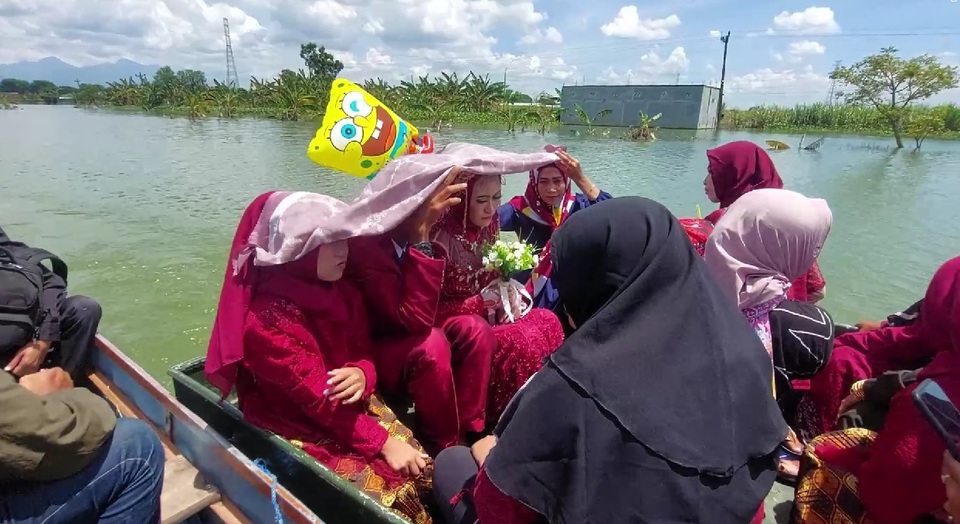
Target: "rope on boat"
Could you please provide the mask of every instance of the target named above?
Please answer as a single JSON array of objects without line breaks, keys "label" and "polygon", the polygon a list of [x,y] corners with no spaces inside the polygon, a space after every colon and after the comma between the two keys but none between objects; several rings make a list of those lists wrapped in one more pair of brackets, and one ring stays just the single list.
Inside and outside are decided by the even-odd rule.
[{"label": "rope on boat", "polygon": [[276,477],[270,470],[263,459],[257,459],[252,463],[256,466],[271,480],[271,502],[275,513],[274,520],[275,524],[283,524],[283,518],[281,510],[277,500],[277,490],[278,482]]}]

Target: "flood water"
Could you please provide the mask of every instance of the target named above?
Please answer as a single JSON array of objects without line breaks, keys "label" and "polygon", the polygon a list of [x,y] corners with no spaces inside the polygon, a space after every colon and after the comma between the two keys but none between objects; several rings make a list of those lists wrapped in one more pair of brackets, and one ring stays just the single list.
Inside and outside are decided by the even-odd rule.
[{"label": "flood water", "polygon": [[[27,106],[21,111],[0,111],[0,223],[13,238],[59,253],[70,265],[70,293],[91,295],[103,304],[105,315],[100,330],[166,385],[168,367],[204,352],[225,267],[230,242],[241,211],[256,194],[271,189],[308,190],[348,199],[358,193],[365,181],[321,169],[306,158],[305,150],[318,122],[287,123],[264,120],[201,121],[50,106]],[[836,221],[819,261],[829,286],[824,304],[839,323],[880,317],[906,307],[921,297],[934,270],[960,249],[960,142],[928,140],[920,154],[892,150],[893,139],[832,135],[818,152],[790,150],[771,153],[788,188],[829,200]],[[514,151],[534,151],[548,142],[566,144],[598,186],[616,195],[643,195],[663,202],[679,216],[694,216],[699,203],[704,215],[714,208],[702,193],[707,148],[726,141],[780,139],[794,146],[801,137],[770,133],[660,131],[660,141],[645,144],[573,135],[569,129],[546,135],[485,130],[452,129],[436,136],[439,144],[462,140]],[[525,175],[507,177],[505,199],[523,190]]]}]

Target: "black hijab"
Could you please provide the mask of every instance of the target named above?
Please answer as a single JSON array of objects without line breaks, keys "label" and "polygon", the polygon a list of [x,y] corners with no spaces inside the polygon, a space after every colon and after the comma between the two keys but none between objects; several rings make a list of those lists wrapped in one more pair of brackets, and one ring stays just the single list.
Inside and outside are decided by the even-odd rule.
[{"label": "black hijab", "polygon": [[[748,489],[736,488],[716,500],[743,498],[723,519],[723,507],[713,521],[724,522],[751,515],[770,488],[773,464],[768,460],[788,431],[771,392],[772,364],[760,341],[739,310],[715,284],[675,217],[662,204],[640,197],[623,197],[596,204],[571,215],[553,236],[553,281],[577,329],[508,405],[495,433],[501,438],[485,465],[489,478],[504,492],[537,510],[552,522],[568,522],[615,507],[626,522],[641,514],[647,522],[689,521],[703,515],[710,490],[701,493],[699,485],[723,486],[741,471],[762,463],[756,471],[744,473]],[[698,501],[670,510],[671,500],[650,501],[649,497],[616,497],[621,484],[642,485],[644,477],[661,484],[675,476],[683,480],[663,490],[662,497]],[[750,481],[770,470],[769,483]]]}]

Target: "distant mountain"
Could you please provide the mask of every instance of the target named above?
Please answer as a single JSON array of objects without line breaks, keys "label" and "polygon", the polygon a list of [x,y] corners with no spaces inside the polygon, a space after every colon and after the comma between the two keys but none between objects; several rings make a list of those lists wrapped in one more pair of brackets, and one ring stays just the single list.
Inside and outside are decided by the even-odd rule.
[{"label": "distant mountain", "polygon": [[48,57],[37,61],[26,61],[10,64],[0,64],[0,78],[12,78],[31,81],[36,80],[47,80],[62,86],[75,86],[77,79],[82,83],[103,84],[116,81],[123,78],[134,77],[140,72],[151,78],[159,67],[155,65],[145,65],[126,59],[121,59],[113,63],[104,63],[80,67],[69,64],[55,57]]}]

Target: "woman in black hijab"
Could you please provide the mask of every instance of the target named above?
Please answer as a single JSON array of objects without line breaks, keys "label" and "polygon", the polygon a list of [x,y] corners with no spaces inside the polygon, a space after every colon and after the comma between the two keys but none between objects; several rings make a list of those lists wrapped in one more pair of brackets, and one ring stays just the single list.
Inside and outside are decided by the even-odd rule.
[{"label": "woman in black hijab", "polygon": [[[499,496],[551,523],[659,523],[700,522],[742,524],[762,518],[762,504],[776,476],[776,450],[788,429],[770,392],[771,362],[758,338],[736,306],[719,290],[676,219],[661,204],[641,197],[624,197],[597,204],[570,217],[553,236],[554,281],[575,331],[513,399],[495,430],[496,444],[485,458],[483,452],[474,454],[482,465],[473,494],[473,505],[481,523],[503,521],[503,500],[492,501]],[[437,457],[437,480],[441,478],[446,456]]]}]

